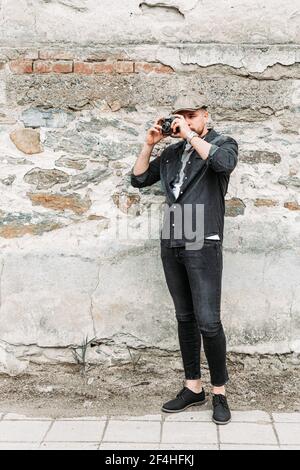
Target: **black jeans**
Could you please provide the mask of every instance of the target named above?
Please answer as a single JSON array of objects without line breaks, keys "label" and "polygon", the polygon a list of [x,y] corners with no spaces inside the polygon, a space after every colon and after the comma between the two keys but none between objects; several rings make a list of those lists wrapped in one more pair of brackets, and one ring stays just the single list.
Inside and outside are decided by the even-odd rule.
[{"label": "black jeans", "polygon": [[201,334],[203,339],[203,345],[210,372],[211,384],[215,386],[224,386],[229,380],[226,364],[226,340],[220,317],[221,293],[223,262],[223,252],[222,241],[205,239],[201,249],[193,250],[187,250],[183,247],[169,248],[161,244],[161,257],[167,284],[174,303],[176,316],[178,324],[178,334],[185,375],[185,379],[196,379],[201,378],[200,362]]}]

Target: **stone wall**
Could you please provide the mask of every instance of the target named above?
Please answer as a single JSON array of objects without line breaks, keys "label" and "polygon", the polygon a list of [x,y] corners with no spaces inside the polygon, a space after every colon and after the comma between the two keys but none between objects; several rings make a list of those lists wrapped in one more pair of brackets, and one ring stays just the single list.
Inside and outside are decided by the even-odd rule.
[{"label": "stone wall", "polygon": [[[178,349],[177,335],[173,305],[164,280],[159,254],[158,231],[147,237],[149,210],[153,208],[152,221],[159,222],[159,206],[165,201],[159,184],[140,190],[130,186],[129,174],[144,141],[146,130],[158,115],[167,115],[177,94],[186,89],[205,91],[209,98],[212,121],[216,130],[235,137],[240,147],[239,163],[232,176],[226,199],[222,311],[230,351],[248,353],[300,353],[300,246],[299,105],[299,14],[294,1],[221,0],[217,2],[190,0],[134,1],[108,0],[21,0],[16,3],[0,0],[0,316],[0,361],[2,369],[16,374],[26,368],[27,361],[73,361],[72,349],[96,337],[90,353],[94,360],[110,364],[128,359],[128,348],[149,348],[172,351]],[[127,237],[118,235],[116,226],[129,231]]]}]

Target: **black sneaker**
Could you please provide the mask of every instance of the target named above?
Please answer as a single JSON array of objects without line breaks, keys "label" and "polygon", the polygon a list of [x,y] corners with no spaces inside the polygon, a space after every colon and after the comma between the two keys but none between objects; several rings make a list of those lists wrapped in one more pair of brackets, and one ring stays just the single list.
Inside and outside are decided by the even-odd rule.
[{"label": "black sneaker", "polygon": [[222,425],[224,424],[228,424],[231,420],[231,413],[228,405],[226,396],[225,396],[221,394],[213,394],[213,398],[212,402],[213,408],[213,415],[212,419],[214,423]]},{"label": "black sneaker", "polygon": [[173,413],[182,411],[191,406],[197,405],[201,405],[207,402],[207,400],[205,396],[205,392],[203,388],[201,392],[197,393],[194,392],[188,388],[184,386],[176,396],[176,398],[167,402],[162,406],[161,410],[165,412]]}]

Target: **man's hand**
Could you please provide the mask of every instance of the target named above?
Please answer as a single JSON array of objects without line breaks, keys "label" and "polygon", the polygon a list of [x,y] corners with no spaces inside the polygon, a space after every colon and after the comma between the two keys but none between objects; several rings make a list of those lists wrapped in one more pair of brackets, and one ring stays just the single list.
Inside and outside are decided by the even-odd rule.
[{"label": "man's hand", "polygon": [[160,124],[164,118],[160,117],[155,121],[155,122],[154,126],[149,129],[146,136],[146,143],[153,146],[159,142],[161,140],[166,137],[162,132],[162,127]]},{"label": "man's hand", "polygon": [[[187,123],[185,119],[182,115],[177,114],[173,115],[176,117],[173,122],[171,127],[173,132],[172,137],[176,137],[186,139],[187,135],[191,130]],[[179,126],[179,132],[175,133],[175,129],[178,128]]]}]

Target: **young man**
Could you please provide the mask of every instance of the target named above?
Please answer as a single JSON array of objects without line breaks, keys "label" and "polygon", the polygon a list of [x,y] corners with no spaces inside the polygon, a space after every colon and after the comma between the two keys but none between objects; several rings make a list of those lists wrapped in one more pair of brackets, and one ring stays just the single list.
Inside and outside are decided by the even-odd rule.
[{"label": "young man", "polygon": [[[226,364],[226,340],[220,317],[221,293],[223,262],[223,235],[225,204],[224,198],[227,191],[230,175],[237,163],[238,153],[238,144],[233,138],[221,135],[207,125],[209,116],[205,96],[193,93],[177,97],[172,113],[176,117],[172,124],[173,135],[182,139],[177,143],[166,147],[160,155],[149,163],[150,156],[155,145],[166,137],[162,132],[162,118],[157,119],[154,125],[147,133],[145,144],[132,169],[131,176],[131,185],[140,188],[151,185],[160,180],[165,193],[170,212],[164,223],[161,235],[161,257],[167,285],[173,300],[178,324],[178,334],[185,375],[185,384],[175,398],[165,403],[162,407],[163,412],[179,412],[193,405],[201,405],[207,401],[201,380],[200,361],[201,335],[210,372],[211,383],[213,388],[213,421],[218,424],[227,424],[232,419],[226,396],[225,385],[229,379]],[[202,243],[193,249],[189,245],[191,239],[181,232],[187,220],[192,220],[194,225],[197,217],[197,206],[204,208],[204,222],[201,227]],[[188,205],[191,209],[190,216],[185,216],[185,209]],[[162,233],[169,233],[167,238]]]}]

